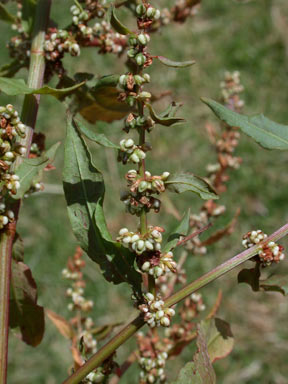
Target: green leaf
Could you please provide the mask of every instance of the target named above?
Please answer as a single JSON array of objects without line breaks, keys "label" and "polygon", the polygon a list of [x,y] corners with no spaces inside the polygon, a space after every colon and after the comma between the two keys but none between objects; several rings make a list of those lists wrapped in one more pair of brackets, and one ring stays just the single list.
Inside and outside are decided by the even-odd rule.
[{"label": "green leaf", "polygon": [[214,199],[218,199],[217,193],[213,188],[207,181],[200,177],[189,173],[180,173],[178,174],[174,174],[170,175],[168,179],[165,181],[165,185],[170,192],[180,193],[187,192],[187,191],[196,193],[204,200]]},{"label": "green leaf", "polygon": [[139,292],[141,288],[141,275],[136,272],[133,267],[134,255],[120,244],[113,241],[106,225],[103,209],[103,203],[105,188],[102,174],[93,164],[91,160],[91,156],[83,139],[80,135],[76,124],[68,114],[67,135],[65,145],[63,183],[69,218],[72,226],[73,231],[82,248],[92,260],[99,264],[104,276],[107,280],[116,284],[126,282],[133,286],[134,290]]},{"label": "green leaf", "polygon": [[13,60],[13,61],[7,64],[4,64],[0,69],[0,78],[3,77],[9,78],[14,76],[21,68],[25,66],[25,63],[18,60]]},{"label": "green leaf", "polygon": [[196,62],[193,60],[181,62],[173,61],[165,57],[161,56],[157,56],[157,59],[163,64],[169,67],[178,68],[185,68],[194,65]]},{"label": "green leaf", "polygon": [[177,112],[183,105],[183,103],[178,103],[173,101],[163,112],[159,113],[159,116],[162,117],[174,117]]},{"label": "green leaf", "polygon": [[8,95],[13,96],[27,94],[46,94],[51,95],[57,98],[60,97],[66,96],[72,93],[84,84],[84,82],[80,83],[68,88],[60,89],[52,88],[48,86],[45,86],[41,88],[35,89],[29,88],[25,83],[24,79],[13,79],[2,77],[0,77],[0,90]]},{"label": "green leaf", "polygon": [[238,283],[245,283],[251,286],[252,290],[255,291],[259,291],[260,287],[260,285],[259,280],[261,275],[260,271],[260,267],[259,263],[256,263],[255,267],[251,269],[244,269],[239,272],[238,277]]},{"label": "green leaf", "polygon": [[20,178],[20,187],[17,191],[17,194],[11,196],[15,199],[19,199],[23,198],[24,194],[29,190],[32,184],[34,179],[38,176],[39,172],[43,170],[47,165],[53,162],[56,154],[57,149],[59,148],[60,142],[58,142],[51,147],[45,154],[37,158],[24,159],[15,172]]},{"label": "green leaf", "polygon": [[279,124],[267,118],[263,115],[247,116],[239,114],[210,99],[202,98],[201,100],[210,107],[210,108],[220,120],[226,122],[229,126],[238,127],[246,134],[255,140],[260,145],[264,148],[269,149],[288,150],[288,126]]},{"label": "green leaf", "polygon": [[10,328],[20,327],[20,329],[23,341],[28,344],[35,347],[41,343],[44,334],[45,326],[44,311],[43,307],[37,305],[37,287],[35,281],[32,276],[31,270],[23,263],[12,259],[11,272],[10,316],[9,322]]},{"label": "green leaf", "polygon": [[16,232],[13,242],[12,255],[13,259],[17,261],[24,261],[24,244],[23,240],[20,235]]},{"label": "green leaf", "polygon": [[261,281],[260,288],[262,291],[271,292],[276,292],[280,293],[284,296],[288,296],[288,283],[287,278],[288,277],[284,276],[283,276],[274,275],[263,281],[262,279]]},{"label": "green leaf", "polygon": [[193,357],[193,361],[186,364],[181,370],[177,379],[173,384],[216,384],[216,377],[210,358],[208,350],[206,331],[202,326],[198,326],[197,331],[197,351]]},{"label": "green leaf", "polygon": [[256,268],[250,269],[243,269],[238,275],[238,283],[245,283],[251,286],[252,290],[256,292],[262,291],[269,292],[276,292],[280,293],[284,296],[288,295],[288,282],[286,276],[277,275],[273,275],[264,280],[260,280],[260,266],[258,262],[255,267]]},{"label": "green leaf", "polygon": [[198,335],[200,331],[205,340],[209,356],[212,363],[218,360],[226,357],[232,350],[234,346],[234,338],[229,324],[225,321],[221,319],[217,318],[208,319],[201,322],[198,331]]},{"label": "green leaf", "polygon": [[163,252],[168,252],[176,246],[179,240],[180,236],[187,236],[190,226],[189,227],[190,214],[190,210],[188,210],[188,211],[183,217],[180,223],[178,223],[176,227],[168,237],[167,242],[164,247]]},{"label": "green leaf", "polygon": [[82,122],[76,119],[75,120],[75,121],[77,125],[81,132],[82,133],[89,139],[93,141],[102,146],[115,149],[120,149],[120,146],[116,145],[109,140],[104,134],[98,134],[91,129],[87,128]]},{"label": "green leaf", "polygon": [[[115,120],[119,120],[125,117],[129,113],[134,110],[127,104],[119,100],[118,97],[120,93],[119,89],[117,88],[119,76],[117,75],[108,75],[110,76],[105,76],[99,79],[94,87],[84,86],[73,95],[71,106],[73,113],[79,112],[88,122],[93,123],[99,120],[107,122],[111,122]],[[65,81],[71,84],[72,80],[66,77]]]},{"label": "green leaf", "polygon": [[120,21],[116,15],[115,10],[115,9],[113,6],[111,13],[111,17],[110,22],[112,26],[116,31],[117,32],[122,35],[132,34],[132,31],[131,31]]},{"label": "green leaf", "polygon": [[157,123],[164,126],[170,126],[174,124],[183,122],[186,121],[182,118],[175,117],[173,116],[169,116],[169,115],[171,111],[168,112],[168,116],[164,116],[158,115],[156,113],[151,105],[147,103],[146,105],[148,108],[149,109],[151,118]]},{"label": "green leaf", "polygon": [[11,24],[16,23],[16,19],[6,8],[1,2],[0,4],[0,20],[4,21]]}]

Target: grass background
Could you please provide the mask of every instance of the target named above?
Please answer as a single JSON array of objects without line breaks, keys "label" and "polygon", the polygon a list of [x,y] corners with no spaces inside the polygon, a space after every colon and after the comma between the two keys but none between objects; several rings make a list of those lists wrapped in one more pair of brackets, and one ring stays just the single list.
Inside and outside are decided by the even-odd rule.
[{"label": "grass background", "polygon": [[[251,114],[260,112],[280,123],[288,122],[287,70],[284,43],[272,23],[271,10],[274,4],[271,0],[257,0],[246,2],[227,0],[204,0],[199,14],[182,26],[169,26],[152,37],[151,52],[179,60],[195,58],[198,63],[190,69],[174,70],[155,62],[150,70],[152,80],[150,89],[156,93],[172,89],[173,100],[185,102],[181,114],[188,120],[185,125],[172,128],[158,127],[150,134],[154,150],[148,157],[148,168],[151,172],[186,170],[205,176],[205,165],[215,161],[215,154],[211,148],[204,128],[207,121],[217,122],[209,111],[198,99],[202,96],[218,99],[219,85],[225,70],[240,70],[245,89],[246,113]],[[235,336],[235,348],[229,357],[214,364],[219,383],[276,384],[288,384],[287,352],[288,348],[287,299],[277,294],[252,293],[246,285],[238,285],[235,271],[203,290],[204,301],[211,305],[220,287],[225,296],[218,316],[230,322]],[[241,207],[241,214],[234,234],[209,250],[207,257],[189,257],[187,272],[188,282],[240,251],[242,234],[253,228],[260,228],[269,234],[287,221],[287,152],[264,151],[244,135],[236,153],[243,158],[243,166],[231,175],[228,191],[221,196],[220,203],[227,205],[227,213],[218,225],[229,221],[237,207]],[[32,270],[39,289],[39,303],[64,316],[68,315],[61,270],[74,251],[76,243],[71,231],[67,216],[64,198],[61,192],[61,171],[63,164],[63,144],[56,160],[57,170],[46,175],[47,192],[50,184],[59,186],[57,194],[47,193],[36,195],[24,201],[18,229],[25,242],[25,260]],[[58,384],[65,378],[71,361],[68,342],[57,333],[53,325],[47,320],[45,337],[41,345],[34,349],[23,344],[12,331],[10,340],[8,384]],[[98,325],[117,319],[124,322],[135,314],[130,305],[128,289],[124,286],[111,286],[102,279],[95,264],[87,260],[87,295],[94,300],[93,317]],[[113,153],[95,145],[91,147],[95,162],[104,173],[107,187],[105,207],[110,228],[114,234],[125,221],[129,228],[136,224],[136,220],[123,213],[123,205],[118,201],[119,189],[124,188],[123,169],[119,169]],[[65,111],[63,106],[52,98],[42,97],[37,128],[46,134],[48,146],[59,140],[63,142],[65,135]],[[69,73],[88,71],[101,75],[124,72],[124,62],[113,56],[100,56],[92,49],[83,50],[80,57],[66,60]],[[61,28],[69,21],[69,8],[73,1],[54,1],[52,13]],[[197,213],[201,200],[190,194],[171,198],[181,213],[189,207]],[[192,359],[194,349],[192,344],[181,357],[170,362],[167,369],[169,378],[173,379],[184,362]],[[1,65],[8,57],[5,44],[13,33],[8,26],[2,24],[0,37],[1,47]],[[164,207],[160,216],[151,215],[151,222],[164,224],[168,230],[174,219],[167,214]],[[118,141],[122,136],[119,122],[104,130],[111,140]],[[118,362],[122,362],[136,343],[129,341],[117,354]],[[137,367],[133,366],[121,382],[128,384],[137,382]],[[1,94],[1,104],[11,102],[20,109],[22,98],[9,99]],[[276,269],[284,274],[288,272],[286,260]],[[166,98],[156,106],[160,110],[170,99]],[[25,78],[27,73],[22,70],[19,76]],[[96,129],[104,131],[100,123]]]}]

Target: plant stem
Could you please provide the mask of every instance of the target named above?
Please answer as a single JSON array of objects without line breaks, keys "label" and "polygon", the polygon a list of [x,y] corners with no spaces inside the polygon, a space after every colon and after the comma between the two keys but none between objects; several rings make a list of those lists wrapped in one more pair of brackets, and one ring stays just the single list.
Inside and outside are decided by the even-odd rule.
[{"label": "plant stem", "polygon": [[[288,223],[287,223],[267,238],[261,243],[250,248],[230,259],[181,289],[165,301],[165,306],[169,307],[174,305],[196,291],[210,283],[256,255],[259,251],[261,245],[270,241],[277,241],[288,234]],[[77,371],[62,383],[65,384],[77,384],[82,380],[94,369],[98,367],[121,345],[125,342],[145,324],[142,316],[140,315],[135,319],[116,335],[93,356]]]},{"label": "plant stem", "polygon": [[[21,200],[15,202],[11,208],[15,214],[15,222],[8,225],[8,229],[1,234],[0,243],[0,384],[5,384],[7,380],[8,339],[9,329],[9,303],[12,253],[13,242],[15,235],[19,209]],[[28,78],[28,86],[32,88],[38,88],[42,86],[45,67],[45,61],[43,51],[43,45],[45,37],[45,32],[48,24],[51,2],[51,0],[39,0],[37,4],[34,22],[34,27],[32,41],[31,54]],[[26,138],[20,142],[27,148],[26,156],[30,155],[29,154],[33,132],[36,121],[39,103],[39,95],[26,95],[24,99],[22,111],[21,121],[29,127]],[[20,155],[15,163],[16,168],[22,160]]]}]

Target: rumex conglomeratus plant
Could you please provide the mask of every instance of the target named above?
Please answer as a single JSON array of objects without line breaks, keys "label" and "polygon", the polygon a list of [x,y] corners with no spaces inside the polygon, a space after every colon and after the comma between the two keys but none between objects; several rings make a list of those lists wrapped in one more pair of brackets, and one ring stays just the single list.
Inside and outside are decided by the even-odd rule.
[{"label": "rumex conglomeratus plant", "polygon": [[[178,130],[183,119],[176,115],[182,104],[173,102],[162,112],[157,112],[152,104],[157,99],[150,84],[154,86],[158,83],[148,72],[154,62],[181,70],[196,64],[193,60],[178,62],[152,52],[149,45],[152,38],[157,38],[157,32],[176,23],[183,23],[199,9],[200,0],[177,0],[171,8],[158,9],[158,5],[144,0],[116,2],[93,0],[74,1],[70,8],[71,23],[61,30],[49,17],[51,0],[25,0],[16,2],[17,12],[14,16],[1,2],[1,16],[18,34],[7,44],[13,61],[1,68],[0,89],[10,96],[25,95],[21,117],[11,104],[0,108],[1,138],[1,185],[0,218],[1,244],[1,324],[0,373],[1,383],[6,383],[7,370],[9,291],[10,281],[13,287],[10,297],[10,328],[19,327],[23,341],[33,346],[40,344],[44,331],[44,309],[37,304],[36,285],[29,268],[23,263],[22,241],[16,230],[21,199],[43,189],[42,179],[43,171],[53,169],[52,163],[59,143],[45,151],[45,136],[34,131],[41,94],[51,95],[62,101],[66,98],[67,126],[64,155],[63,185],[71,226],[80,246],[62,271],[63,278],[69,282],[66,292],[71,317],[67,320],[50,310],[46,310],[47,315],[66,338],[70,339],[73,364],[65,383],[118,383],[131,364],[137,361],[140,369],[139,383],[167,383],[167,364],[195,339],[197,350],[192,361],[182,369],[174,384],[183,384],[183,377],[203,383],[208,372],[210,383],[216,383],[213,362],[226,356],[233,348],[233,337],[228,323],[215,317],[221,302],[222,293],[220,291],[212,308],[208,308],[202,294],[196,291],[249,259],[256,263],[255,268],[241,271],[237,281],[249,283],[254,290],[285,291],[282,287],[267,280],[260,280],[262,270],[284,259],[284,248],[276,242],[288,233],[287,224],[269,236],[258,230],[249,232],[242,238],[246,250],[185,286],[187,275],[184,263],[189,253],[206,255],[208,246],[232,232],[236,224],[237,212],[231,222],[202,241],[199,236],[209,228],[214,219],[225,213],[225,206],[214,202],[227,187],[228,171],[238,169],[242,160],[234,155],[242,130],[268,149],[287,149],[287,130],[262,116],[248,117],[240,114],[244,104],[239,95],[243,90],[238,72],[226,73],[224,81],[221,85],[223,105],[209,99],[202,99],[222,121],[218,131],[214,125],[207,124],[208,134],[217,155],[217,163],[207,165],[207,176],[203,178],[189,172],[172,173],[165,168],[156,175],[148,169],[149,153],[152,149],[154,130],[166,127]],[[85,297],[85,255],[98,264],[105,279],[116,285],[126,282],[131,288],[132,302],[139,315],[119,332],[115,334],[116,323],[98,326],[93,313],[94,298]],[[138,222],[133,229],[124,224],[113,239],[106,223],[103,206],[105,192],[104,177],[94,164],[84,136],[94,143],[116,151],[115,158],[126,167],[125,181],[126,190],[120,197],[127,213],[133,215]],[[117,74],[96,78],[94,73],[75,73],[71,78],[63,64],[65,55],[70,55],[74,61],[84,48],[95,49],[95,54],[113,54],[125,60],[126,69]],[[176,193],[193,192],[205,201],[199,213],[189,210],[182,216],[174,209],[178,221],[173,231],[158,221],[162,195],[168,192]],[[103,134],[84,126],[83,118],[92,123],[102,120],[107,123],[120,119],[123,137],[117,145]],[[121,366],[117,360],[116,350],[135,334],[138,346]],[[29,68],[28,81],[10,78],[21,68]],[[53,88],[45,84],[55,76],[59,79],[57,87]],[[98,346],[112,331],[115,335],[105,344]],[[129,28],[121,22],[127,16]],[[174,287],[179,284],[185,285],[175,292]],[[137,333],[145,324],[147,329]]]}]

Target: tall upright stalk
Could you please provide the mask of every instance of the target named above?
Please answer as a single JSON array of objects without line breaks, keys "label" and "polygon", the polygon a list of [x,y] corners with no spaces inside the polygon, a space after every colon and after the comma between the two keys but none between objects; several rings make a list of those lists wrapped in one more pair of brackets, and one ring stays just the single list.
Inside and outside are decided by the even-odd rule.
[{"label": "tall upright stalk", "polygon": [[[15,236],[17,220],[21,202],[19,199],[11,207],[15,214],[15,222],[9,224],[7,229],[1,234],[0,243],[0,384],[5,384],[7,380],[8,339],[9,329],[9,304],[11,269],[11,264],[13,241]],[[45,68],[45,61],[43,49],[43,45],[45,38],[45,32],[48,24],[51,4],[51,0],[38,0],[35,16],[34,23],[28,79],[28,86],[32,88],[40,88],[43,83],[43,79]],[[27,127],[28,131],[25,139],[20,143],[27,148],[26,156],[29,155],[33,132],[36,122],[39,104],[40,95],[26,95],[24,99],[22,110],[22,121]],[[20,155],[15,165],[16,166],[22,161]]]},{"label": "tall upright stalk", "polygon": [[[139,330],[145,323],[142,316],[141,314],[116,335],[70,377],[63,382],[63,384],[78,384],[82,380],[94,369],[100,366],[107,358],[113,354],[115,350],[125,342]],[[228,260],[211,271],[205,274],[196,280],[187,285],[171,296],[165,301],[165,306],[169,307],[174,305],[188,296],[207,285],[256,255],[259,251],[263,242],[248,249]],[[288,234],[288,222],[267,238],[264,243],[271,241],[277,241]]]}]

